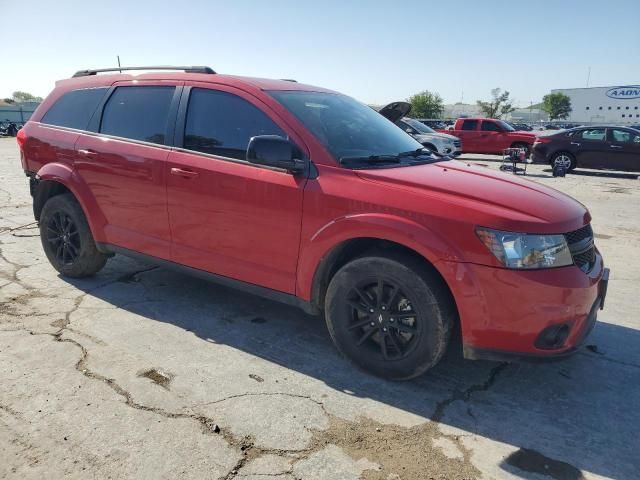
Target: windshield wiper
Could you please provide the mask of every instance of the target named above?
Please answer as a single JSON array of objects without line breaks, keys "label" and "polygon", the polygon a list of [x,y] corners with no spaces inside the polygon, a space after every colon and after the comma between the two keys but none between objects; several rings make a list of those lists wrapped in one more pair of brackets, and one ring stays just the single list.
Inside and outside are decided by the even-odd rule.
[{"label": "windshield wiper", "polygon": [[401,163],[401,159],[400,155],[372,155],[368,156],[340,157],[340,164],[346,166],[350,166],[356,164],[366,163],[370,164],[387,163]]}]

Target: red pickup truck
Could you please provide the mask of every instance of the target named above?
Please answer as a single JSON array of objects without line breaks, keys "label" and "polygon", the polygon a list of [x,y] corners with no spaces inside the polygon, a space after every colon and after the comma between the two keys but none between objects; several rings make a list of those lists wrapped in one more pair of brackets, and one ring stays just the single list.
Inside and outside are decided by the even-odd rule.
[{"label": "red pickup truck", "polygon": [[502,154],[504,149],[509,148],[525,148],[528,155],[536,138],[535,134],[528,132],[517,131],[504,121],[496,119],[482,118],[458,118],[452,129],[438,131],[450,134],[461,139],[462,143],[462,153]]}]

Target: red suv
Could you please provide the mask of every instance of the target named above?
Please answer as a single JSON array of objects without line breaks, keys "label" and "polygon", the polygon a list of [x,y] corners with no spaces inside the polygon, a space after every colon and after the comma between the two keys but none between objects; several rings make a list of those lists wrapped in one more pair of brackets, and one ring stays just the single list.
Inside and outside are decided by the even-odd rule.
[{"label": "red suv", "polygon": [[220,76],[207,67],[186,67],[178,73],[163,71],[135,74],[90,70],[76,73],[72,79],[60,81],[18,135],[22,163],[30,181],[35,217],[39,222],[43,248],[52,265],[64,276],[81,277],[96,274],[114,253],[141,258],[302,307],[306,312],[323,313],[335,346],[358,365],[378,375],[394,379],[413,378],[435,365],[444,353],[454,328],[460,328],[465,358],[559,357],[574,351],[590,331],[605,298],[608,272],[593,241],[589,212],[579,202],[546,186],[430,153],[406,133],[372,109],[342,94],[292,81]]}]

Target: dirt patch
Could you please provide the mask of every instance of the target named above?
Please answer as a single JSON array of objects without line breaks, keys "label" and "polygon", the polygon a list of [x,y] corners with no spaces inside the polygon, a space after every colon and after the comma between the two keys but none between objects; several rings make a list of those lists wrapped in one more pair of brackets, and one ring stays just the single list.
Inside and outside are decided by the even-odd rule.
[{"label": "dirt patch", "polygon": [[264,379],[258,375],[254,374],[249,374],[249,377],[254,380],[260,383],[264,382]]},{"label": "dirt patch", "polygon": [[[361,477],[366,480],[386,480],[391,477],[401,480],[467,480],[479,478],[482,474],[470,461],[470,453],[460,441],[458,437],[443,435],[438,428],[438,423],[432,422],[408,428],[395,425],[385,425],[366,418],[362,418],[354,422],[343,420],[330,415],[329,429],[315,434],[313,450],[321,449],[326,445],[333,444],[339,446],[354,459],[365,458],[380,465],[380,471],[368,470]],[[462,454],[462,458],[452,458],[446,455],[441,448],[434,445],[434,440],[443,437],[451,440]]]},{"label": "dirt patch", "polygon": [[170,383],[173,378],[173,375],[167,372],[157,369],[153,368],[139,373],[138,376],[150,379],[155,383],[168,390]]}]

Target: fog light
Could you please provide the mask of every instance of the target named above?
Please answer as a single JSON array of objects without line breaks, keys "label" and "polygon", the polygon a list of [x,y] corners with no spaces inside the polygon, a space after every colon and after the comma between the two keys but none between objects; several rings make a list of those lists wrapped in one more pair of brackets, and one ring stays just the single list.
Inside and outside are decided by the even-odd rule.
[{"label": "fog light", "polygon": [[562,347],[569,335],[570,329],[569,325],[565,324],[557,324],[559,325],[554,325],[543,330],[536,339],[535,346],[540,349],[556,349]]}]

